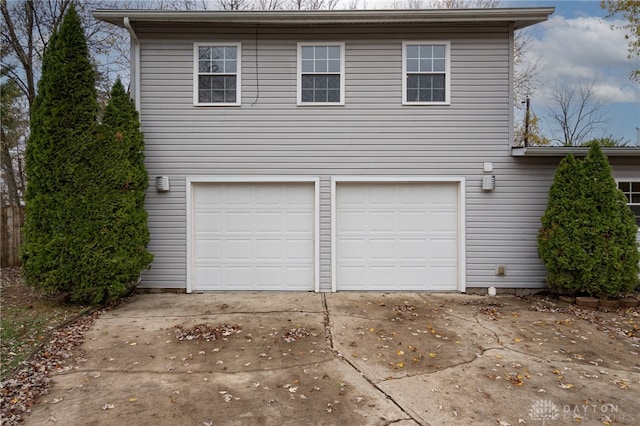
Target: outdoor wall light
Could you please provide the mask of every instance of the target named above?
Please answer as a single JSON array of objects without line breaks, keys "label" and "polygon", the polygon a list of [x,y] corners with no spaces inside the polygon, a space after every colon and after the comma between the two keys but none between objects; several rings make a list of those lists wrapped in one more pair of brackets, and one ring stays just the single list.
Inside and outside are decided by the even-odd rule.
[{"label": "outdoor wall light", "polygon": [[157,176],[156,179],[156,188],[158,192],[168,192],[170,189],[170,184],[169,177],[167,176]]}]

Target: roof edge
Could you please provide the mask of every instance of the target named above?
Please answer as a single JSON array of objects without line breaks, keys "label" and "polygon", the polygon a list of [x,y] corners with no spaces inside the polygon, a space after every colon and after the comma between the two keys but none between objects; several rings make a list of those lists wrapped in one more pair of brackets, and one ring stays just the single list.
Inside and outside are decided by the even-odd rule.
[{"label": "roof edge", "polygon": [[336,24],[368,24],[377,23],[382,24],[405,23],[463,23],[486,22],[513,22],[516,30],[545,21],[555,11],[554,7],[537,7],[535,8],[494,8],[472,9],[446,9],[360,10],[294,11],[183,11],[116,9],[100,9],[93,12],[94,18],[122,27],[126,16],[132,22],[166,22],[199,23],[303,25]]},{"label": "roof edge", "polygon": [[[548,146],[531,146],[527,147],[511,147],[511,155],[514,157],[563,157],[571,153],[572,154],[577,157],[585,157],[589,151],[589,147],[570,147]],[[607,157],[640,157],[640,147],[603,147],[602,150]]]}]

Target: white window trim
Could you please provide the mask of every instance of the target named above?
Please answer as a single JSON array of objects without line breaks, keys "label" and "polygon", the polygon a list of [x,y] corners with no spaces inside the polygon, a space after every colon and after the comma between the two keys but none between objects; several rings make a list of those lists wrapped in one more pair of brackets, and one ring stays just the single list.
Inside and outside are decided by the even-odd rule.
[{"label": "white window trim", "polygon": [[[242,58],[241,43],[227,42],[194,42],[193,57],[193,106],[215,106],[219,107],[232,106],[241,106],[241,96],[242,78],[241,66]],[[236,102],[218,102],[204,103],[198,101],[198,86],[199,66],[198,62],[199,58],[199,47],[223,47],[221,46],[229,47],[229,46],[238,48],[237,49],[236,88]]]},{"label": "white window trim", "polygon": [[336,196],[337,186],[340,182],[375,183],[457,183],[458,191],[458,219],[457,224],[459,232],[457,241],[458,247],[458,255],[457,290],[460,292],[466,292],[466,182],[465,177],[436,177],[414,176],[333,176],[331,179],[331,243],[331,292],[337,292],[337,247],[336,242],[337,228],[336,223],[337,211],[337,201]]},{"label": "white window trim", "polygon": [[[297,106],[340,106],[345,105],[345,100],[346,96],[345,89],[345,42],[298,42],[297,47]],[[340,55],[340,102],[302,102],[302,47],[306,46],[339,46],[341,54]]]},{"label": "white window trim", "polygon": [[[616,186],[619,190],[623,191],[619,188],[619,183],[623,182],[632,183],[640,183],[640,179],[636,177],[634,178],[624,178],[616,179]],[[640,204],[640,203],[635,203],[630,201],[626,203],[629,206],[639,206]],[[639,239],[640,237],[640,228],[639,226],[638,233]],[[634,214],[635,216],[635,211]]]},{"label": "white window trim", "polygon": [[319,229],[320,215],[320,181],[319,177],[307,176],[186,176],[186,225],[187,229],[186,240],[186,258],[187,280],[186,293],[192,293],[195,289],[194,278],[195,267],[194,246],[195,242],[193,236],[195,229],[194,217],[193,192],[194,184],[201,183],[279,183],[296,182],[314,184],[314,227],[313,231],[314,235],[314,292],[320,292],[320,274],[319,270],[320,264],[319,255],[320,227]]},{"label": "white window trim", "polygon": [[[402,105],[451,105],[451,92],[450,88],[451,84],[451,41],[402,41]],[[407,80],[406,57],[407,45],[445,45],[445,61],[445,102],[411,102],[407,101]]]}]

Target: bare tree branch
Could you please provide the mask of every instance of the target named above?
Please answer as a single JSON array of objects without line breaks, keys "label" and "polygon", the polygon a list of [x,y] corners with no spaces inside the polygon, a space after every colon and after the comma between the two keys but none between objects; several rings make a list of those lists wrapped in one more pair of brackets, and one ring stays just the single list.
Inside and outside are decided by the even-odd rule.
[{"label": "bare tree branch", "polygon": [[587,83],[581,80],[575,87],[565,84],[555,87],[552,99],[554,106],[548,116],[555,127],[554,141],[566,146],[581,146],[594,137],[594,133],[603,130],[609,119],[605,111],[606,104],[596,98],[593,90],[594,81]]}]

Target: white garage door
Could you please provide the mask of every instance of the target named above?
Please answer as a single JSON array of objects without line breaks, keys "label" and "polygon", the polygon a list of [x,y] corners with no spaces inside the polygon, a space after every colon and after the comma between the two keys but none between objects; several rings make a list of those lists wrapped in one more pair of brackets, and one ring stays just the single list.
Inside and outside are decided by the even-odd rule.
[{"label": "white garage door", "polygon": [[314,183],[194,183],[193,188],[193,259],[194,265],[193,290],[314,290]]},{"label": "white garage door", "polygon": [[429,290],[458,290],[458,183],[367,183],[337,182],[336,187],[336,290],[424,291]]}]

